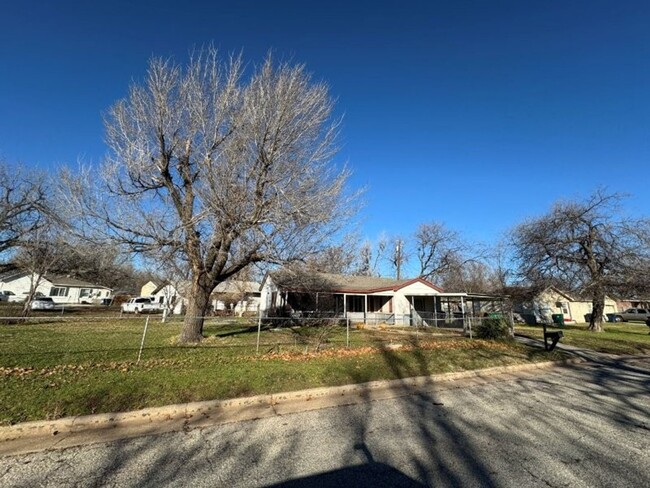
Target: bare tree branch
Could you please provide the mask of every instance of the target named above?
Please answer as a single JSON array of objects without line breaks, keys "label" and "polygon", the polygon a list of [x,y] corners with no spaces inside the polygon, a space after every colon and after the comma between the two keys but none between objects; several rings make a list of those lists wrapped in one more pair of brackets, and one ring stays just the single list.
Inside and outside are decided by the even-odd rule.
[{"label": "bare tree branch", "polygon": [[133,86],[127,98],[116,103],[105,117],[107,140],[111,153],[99,176],[103,184],[93,190],[93,174],[85,171],[85,178],[70,178],[68,197],[75,207],[84,209],[82,226],[104,237],[114,239],[134,251],[181,257],[190,268],[192,287],[181,339],[187,342],[199,341],[211,291],[221,282],[256,262],[283,262],[298,259],[326,245],[346,221],[353,208],[344,188],[350,172],[334,168],[331,163],[337,149],[338,121],[332,121],[333,102],[324,83],[314,82],[302,65],[275,64],[270,55],[246,82],[242,78],[242,60],[236,56],[222,63],[213,47],[195,53],[185,69],[169,60],[153,59],[145,83]]},{"label": "bare tree branch", "polygon": [[519,225],[512,233],[512,242],[521,278],[533,283],[562,283],[571,290],[591,295],[593,303],[590,325],[590,330],[601,331],[605,293],[624,294],[646,292],[650,289],[647,276],[650,269],[650,222],[646,219],[635,219],[619,217],[619,206],[623,197],[618,194],[609,194],[600,188],[584,201],[557,202],[547,214]]}]

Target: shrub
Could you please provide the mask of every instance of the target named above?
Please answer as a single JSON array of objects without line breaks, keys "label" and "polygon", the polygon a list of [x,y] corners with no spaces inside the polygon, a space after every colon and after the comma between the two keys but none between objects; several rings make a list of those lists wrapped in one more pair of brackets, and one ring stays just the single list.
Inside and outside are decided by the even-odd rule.
[{"label": "shrub", "polygon": [[501,318],[485,318],[481,323],[474,327],[475,337],[482,339],[501,339],[509,337],[509,328],[507,322]]}]

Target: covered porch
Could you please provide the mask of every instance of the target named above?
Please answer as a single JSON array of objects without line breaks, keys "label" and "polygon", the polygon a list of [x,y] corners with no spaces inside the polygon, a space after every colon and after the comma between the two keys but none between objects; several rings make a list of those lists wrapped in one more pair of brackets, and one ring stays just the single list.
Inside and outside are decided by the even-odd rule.
[{"label": "covered porch", "polygon": [[396,293],[333,293],[322,292],[314,294],[296,293],[288,293],[287,302],[293,310],[300,310],[300,315],[325,316],[348,319],[353,322],[369,325],[400,325],[466,329],[472,319],[498,313],[504,313],[504,297],[495,295],[459,293],[402,294]]}]

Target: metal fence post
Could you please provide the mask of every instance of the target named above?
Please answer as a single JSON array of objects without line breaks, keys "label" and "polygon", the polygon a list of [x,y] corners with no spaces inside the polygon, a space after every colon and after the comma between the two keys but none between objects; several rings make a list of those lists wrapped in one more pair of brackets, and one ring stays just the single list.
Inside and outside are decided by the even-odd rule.
[{"label": "metal fence post", "polygon": [[149,316],[147,316],[145,323],[145,325],[142,338],[138,356],[137,361],[138,364],[140,360],[145,340],[147,330],[149,322]]},{"label": "metal fence post", "polygon": [[256,350],[256,354],[259,354],[260,337],[261,331],[261,309],[260,312],[258,314],[258,328],[257,333]]},{"label": "metal fence post", "polygon": [[350,319],[348,318],[346,318],[346,347],[349,348],[349,342],[350,324]]}]

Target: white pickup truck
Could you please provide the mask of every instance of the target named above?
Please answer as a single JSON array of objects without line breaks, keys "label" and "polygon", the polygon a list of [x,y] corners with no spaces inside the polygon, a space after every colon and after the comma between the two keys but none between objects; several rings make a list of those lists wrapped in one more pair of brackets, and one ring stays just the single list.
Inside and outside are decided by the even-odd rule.
[{"label": "white pickup truck", "polygon": [[145,297],[138,297],[136,298],[131,298],[126,302],[121,305],[121,309],[123,313],[154,313],[161,312],[161,308],[149,298]]}]

